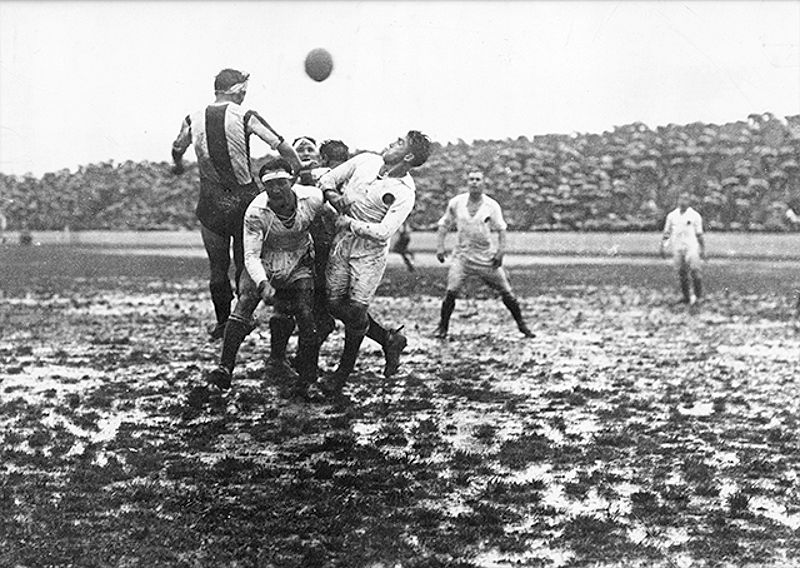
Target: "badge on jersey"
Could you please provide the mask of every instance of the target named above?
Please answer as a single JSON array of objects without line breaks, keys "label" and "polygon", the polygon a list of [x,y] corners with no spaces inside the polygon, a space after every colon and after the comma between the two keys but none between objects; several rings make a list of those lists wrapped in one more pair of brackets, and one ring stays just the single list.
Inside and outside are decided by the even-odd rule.
[{"label": "badge on jersey", "polygon": [[385,193],[382,197],[382,201],[385,205],[390,206],[394,203],[395,199],[395,196],[391,193]]}]

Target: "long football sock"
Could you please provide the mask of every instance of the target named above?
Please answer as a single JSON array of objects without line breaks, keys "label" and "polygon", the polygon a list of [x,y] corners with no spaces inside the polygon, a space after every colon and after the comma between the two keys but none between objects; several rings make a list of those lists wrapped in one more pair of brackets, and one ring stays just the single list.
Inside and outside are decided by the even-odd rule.
[{"label": "long football sock", "polygon": [[270,358],[283,360],[285,358],[287,345],[295,326],[294,318],[282,316],[274,316],[269,319],[270,335]]},{"label": "long football sock", "polygon": [[209,287],[217,321],[219,323],[223,323],[227,321],[231,313],[231,302],[234,296],[231,287],[230,282],[227,278],[223,281],[210,283]]},{"label": "long football sock", "polygon": [[367,313],[369,324],[366,332],[366,336],[373,340],[383,347],[385,347],[388,341],[388,331],[383,326],[373,319],[371,315]]},{"label": "long football sock", "polygon": [[442,304],[440,314],[440,321],[439,325],[440,329],[447,331],[449,327],[449,321],[455,307],[456,299],[456,295],[451,292],[447,292]]},{"label": "long football sock", "polygon": [[691,284],[689,276],[689,270],[683,267],[679,269],[679,278],[681,290],[684,300],[688,302],[690,298],[691,294]]},{"label": "long football sock", "polygon": [[503,303],[512,315],[512,316],[519,327],[523,327],[526,325],[523,318],[518,300],[510,294],[506,293],[502,295],[502,301]]},{"label": "long football sock", "polygon": [[344,347],[336,373],[342,377],[348,376],[353,372],[362,341],[366,334],[366,329],[355,329],[351,327],[345,327],[345,338]]},{"label": "long football sock", "polygon": [[702,297],[702,282],[701,278],[699,274],[695,272],[693,275],[694,292],[696,297],[698,298]]},{"label": "long football sock", "polygon": [[223,341],[222,353],[220,359],[220,364],[227,369],[232,372],[235,364],[238,351],[242,342],[252,329],[249,323],[232,315],[228,320],[225,330]]}]

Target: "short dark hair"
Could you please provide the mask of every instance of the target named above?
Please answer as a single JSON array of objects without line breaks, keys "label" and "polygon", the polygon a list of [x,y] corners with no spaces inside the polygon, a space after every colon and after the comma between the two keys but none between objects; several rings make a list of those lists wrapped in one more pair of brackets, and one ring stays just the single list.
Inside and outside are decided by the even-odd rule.
[{"label": "short dark hair", "polygon": [[281,158],[273,158],[263,164],[259,170],[259,178],[263,177],[266,172],[281,170],[283,170],[291,175],[293,171],[292,167],[288,160]]},{"label": "short dark hair", "polygon": [[215,91],[226,91],[231,87],[248,79],[250,74],[229,68],[226,68],[219,72],[215,77],[214,86]]},{"label": "short dark hair", "polygon": [[428,137],[419,131],[414,130],[410,130],[407,135],[407,139],[410,150],[414,157],[410,164],[413,167],[420,166],[426,162],[430,154],[431,148],[431,142]]},{"label": "short dark hair", "polygon": [[342,140],[326,140],[319,146],[319,154],[323,161],[328,162],[334,161],[343,162],[349,160],[349,148]]}]

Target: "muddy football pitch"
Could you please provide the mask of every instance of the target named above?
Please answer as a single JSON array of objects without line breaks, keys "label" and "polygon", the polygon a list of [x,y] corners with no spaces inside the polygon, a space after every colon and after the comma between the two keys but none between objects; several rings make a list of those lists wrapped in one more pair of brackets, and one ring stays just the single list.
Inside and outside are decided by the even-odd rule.
[{"label": "muddy football pitch", "polygon": [[[213,319],[202,255],[144,254],[87,247],[5,245],[0,256],[0,567],[315,567],[394,568],[595,566],[599,567],[800,566],[800,433],[798,429],[800,336],[794,310],[800,263],[714,260],[705,265],[707,296],[697,308],[678,304],[675,277],[668,263],[657,261],[508,262],[511,279],[536,338],[524,340],[497,299],[474,284],[457,304],[448,341],[433,339],[447,269],[420,256],[417,271],[409,274],[394,256],[372,311],[388,325],[404,324],[409,340],[398,376],[383,379],[381,348],[365,340],[358,368],[345,389],[351,405],[300,404],[278,397],[279,381],[262,373],[269,342],[266,307],[256,312],[261,325],[243,343],[231,393],[219,397],[203,388],[202,373],[216,361],[220,344],[209,342],[203,328]],[[322,349],[321,367],[332,369],[344,340],[341,325]]]}]

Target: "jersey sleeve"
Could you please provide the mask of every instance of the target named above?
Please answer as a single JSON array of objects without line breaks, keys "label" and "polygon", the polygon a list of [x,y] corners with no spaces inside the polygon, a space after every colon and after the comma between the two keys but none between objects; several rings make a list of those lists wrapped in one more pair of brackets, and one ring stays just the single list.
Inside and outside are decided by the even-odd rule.
[{"label": "jersey sleeve", "polygon": [[695,234],[698,236],[703,235],[703,224],[702,217],[698,212],[695,217]]},{"label": "jersey sleeve", "polygon": [[267,235],[269,229],[261,212],[262,208],[258,202],[263,201],[257,198],[248,207],[245,213],[243,227],[243,237],[244,259],[245,268],[254,282],[258,285],[262,282],[267,280],[267,275],[261,260],[261,254],[263,243]]},{"label": "jersey sleeve", "polygon": [[318,182],[318,186],[323,193],[329,190],[333,190],[338,191],[340,187],[350,179],[354,173],[357,167],[363,160],[363,156],[355,156],[336,167],[322,174]]},{"label": "jersey sleeve", "polygon": [[248,134],[252,133],[260,138],[274,150],[284,141],[284,138],[277,133],[256,111],[251,110],[246,112],[244,120]]},{"label": "jersey sleeve", "polygon": [[406,220],[410,214],[413,208],[415,200],[415,193],[409,189],[403,191],[395,191],[395,200],[385,214],[380,223],[371,223],[352,219],[350,227],[355,234],[372,240],[384,242],[389,240]]},{"label": "jersey sleeve", "polygon": [[667,215],[665,220],[664,227],[662,233],[662,237],[664,241],[670,238],[672,231],[672,221],[673,217],[672,213]]},{"label": "jersey sleeve", "polygon": [[501,208],[496,201],[492,201],[492,204],[490,218],[490,230],[498,232],[507,230],[507,224],[503,216]]}]

